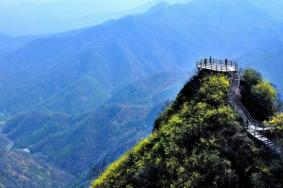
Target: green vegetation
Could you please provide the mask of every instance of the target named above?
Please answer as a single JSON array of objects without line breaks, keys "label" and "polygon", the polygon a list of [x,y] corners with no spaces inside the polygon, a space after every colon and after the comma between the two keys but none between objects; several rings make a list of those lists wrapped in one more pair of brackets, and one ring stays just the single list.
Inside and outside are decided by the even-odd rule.
[{"label": "green vegetation", "polygon": [[63,114],[44,112],[35,112],[19,114],[11,119],[7,123],[3,128],[3,134],[5,134],[14,142],[14,148],[20,149],[29,148],[31,154],[35,155],[39,154],[45,158],[47,163],[51,163],[55,165],[66,172],[71,174],[78,178],[73,183],[87,183],[81,178],[88,176],[89,170],[92,178],[98,176],[107,165],[119,158],[120,155],[124,153],[136,144],[138,140],[147,136],[152,130],[152,124],[159,111],[159,106],[154,107],[143,105],[144,106],[116,105],[109,105],[93,111],[75,116],[71,116]]},{"label": "green vegetation", "polygon": [[278,132],[283,133],[283,113],[278,113],[280,114],[277,114],[269,121],[267,123],[270,127],[274,129],[274,132],[275,130],[278,134]]},{"label": "green vegetation", "polygon": [[241,83],[242,87],[241,90],[242,100],[245,105],[251,113],[253,117],[261,121],[269,119],[277,110],[278,102],[277,94],[277,90],[268,82],[264,80],[263,79],[261,75],[261,74],[256,71],[251,69],[248,69],[244,71],[243,78]]},{"label": "green vegetation", "polygon": [[44,162],[40,158],[34,157],[27,153],[20,151],[1,151],[0,154],[1,155],[0,160],[0,187],[3,188],[10,187],[33,188],[41,187],[46,188],[54,188],[69,187],[70,182],[74,181],[75,177],[68,173],[63,171],[55,166]]},{"label": "green vegetation", "polygon": [[227,102],[227,94],[229,86],[229,79],[224,75],[219,75],[207,76],[205,72],[201,72],[200,74],[195,76],[187,83],[178,96],[176,100],[156,121],[154,132],[147,138],[141,142],[117,161],[110,165],[103,174],[92,183],[92,187],[266,187],[270,186],[275,187],[283,187],[282,175],[283,169],[283,162],[273,156],[253,142],[246,134],[243,130],[237,116]]},{"label": "green vegetation", "polygon": [[268,133],[268,137],[269,136],[278,143],[282,146],[283,146],[283,113],[279,113],[275,115],[270,119],[271,120],[265,122],[265,123],[270,129]]}]

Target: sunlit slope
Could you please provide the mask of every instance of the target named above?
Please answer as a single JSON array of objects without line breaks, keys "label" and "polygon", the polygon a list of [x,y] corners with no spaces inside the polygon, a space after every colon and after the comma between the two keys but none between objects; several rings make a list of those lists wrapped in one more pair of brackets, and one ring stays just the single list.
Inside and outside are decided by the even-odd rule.
[{"label": "sunlit slope", "polygon": [[227,76],[221,75],[208,76],[201,73],[190,80],[179,94],[176,100],[157,120],[155,126],[155,131],[149,137],[142,141],[117,161],[108,167],[100,177],[93,181],[92,187],[193,187],[241,187],[245,186],[250,187],[256,187],[259,185],[267,186],[272,185],[280,187],[283,183],[279,174],[283,167],[283,163],[272,156],[268,155],[266,151],[249,138],[243,129],[237,115],[232,109],[227,101],[227,94],[229,86],[229,81]]}]

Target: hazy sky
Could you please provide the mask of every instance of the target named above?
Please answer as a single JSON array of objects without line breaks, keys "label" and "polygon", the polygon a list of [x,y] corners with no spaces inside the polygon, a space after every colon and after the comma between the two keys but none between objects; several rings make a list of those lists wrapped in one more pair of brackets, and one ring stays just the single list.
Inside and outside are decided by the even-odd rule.
[{"label": "hazy sky", "polygon": [[144,10],[161,1],[166,1],[172,3],[185,1],[183,0],[0,0],[0,33],[14,36],[25,35],[51,34],[80,28],[94,25],[105,21],[112,18],[117,18],[121,16]]},{"label": "hazy sky", "polygon": [[33,6],[39,6],[45,4],[49,4],[51,3],[55,5],[58,4],[66,4],[66,6],[72,5],[75,4],[82,4],[94,6],[98,8],[99,6],[100,10],[99,11],[111,10],[115,9],[118,10],[132,8],[136,6],[142,5],[142,4],[150,1],[152,0],[67,0],[17,0],[0,0],[0,7],[4,7],[23,6],[28,6],[26,5]]},{"label": "hazy sky", "polygon": [[107,11],[120,10],[134,8],[148,2],[156,1],[156,2],[160,1],[164,1],[171,2],[175,0],[67,0],[17,0],[0,0],[0,7],[4,7],[19,6],[19,5],[24,6],[28,5],[32,6],[52,3],[56,4],[57,3],[65,3],[67,7],[69,3],[70,4],[82,4],[94,6],[98,8],[102,8],[103,9],[98,11]]}]

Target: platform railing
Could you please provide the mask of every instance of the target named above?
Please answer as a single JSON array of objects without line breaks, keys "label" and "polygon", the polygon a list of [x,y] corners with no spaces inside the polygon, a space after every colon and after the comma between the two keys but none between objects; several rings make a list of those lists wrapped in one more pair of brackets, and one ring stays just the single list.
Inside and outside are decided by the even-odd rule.
[{"label": "platform railing", "polygon": [[[196,67],[200,69],[206,69],[215,71],[224,72],[237,72],[238,70],[238,64],[236,62],[227,60],[228,59],[224,60],[216,59],[208,58],[210,59],[201,59],[201,60],[196,62]],[[231,67],[233,67],[233,70],[230,70]]]}]

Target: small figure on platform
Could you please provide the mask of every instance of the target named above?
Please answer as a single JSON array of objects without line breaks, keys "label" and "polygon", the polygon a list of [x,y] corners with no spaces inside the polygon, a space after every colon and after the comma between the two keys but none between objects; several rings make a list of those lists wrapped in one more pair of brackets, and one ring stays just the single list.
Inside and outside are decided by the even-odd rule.
[{"label": "small figure on platform", "polygon": [[225,65],[227,68],[228,62],[227,57],[225,60]]}]

